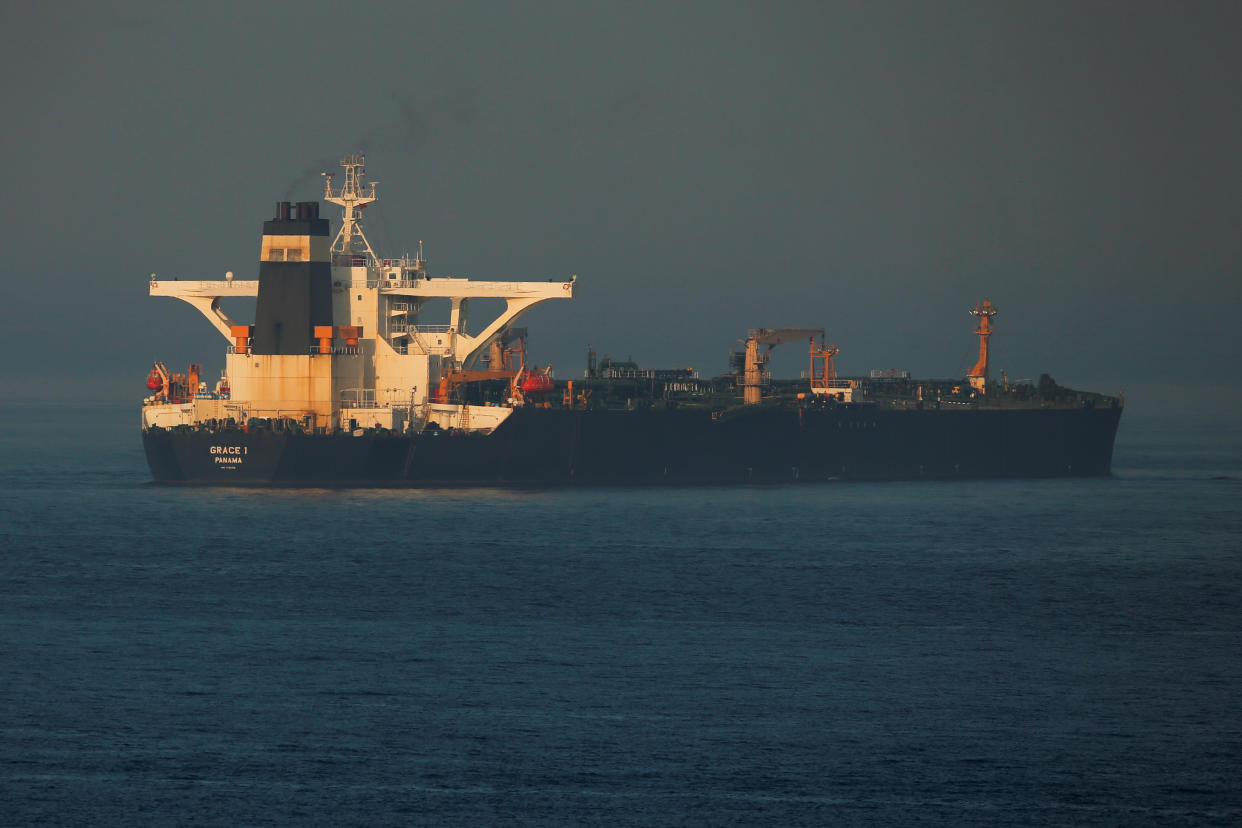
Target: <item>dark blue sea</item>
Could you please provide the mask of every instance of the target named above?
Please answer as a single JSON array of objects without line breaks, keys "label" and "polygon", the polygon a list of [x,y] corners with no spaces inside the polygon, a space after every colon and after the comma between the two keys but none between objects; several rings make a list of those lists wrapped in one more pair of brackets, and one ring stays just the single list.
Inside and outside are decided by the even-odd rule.
[{"label": "dark blue sea", "polygon": [[1239,825],[1242,820],[1242,441],[1236,433],[1125,415],[1109,479],[819,484],[728,488],[630,488],[549,490],[289,491],[169,488],[149,484],[133,407],[56,408],[8,404],[0,414],[0,820],[3,825],[995,825]]}]

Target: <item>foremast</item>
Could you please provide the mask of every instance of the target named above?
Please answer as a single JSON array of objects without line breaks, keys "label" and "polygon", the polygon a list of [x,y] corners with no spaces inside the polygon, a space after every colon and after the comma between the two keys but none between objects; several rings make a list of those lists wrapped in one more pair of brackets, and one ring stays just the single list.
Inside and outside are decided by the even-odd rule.
[{"label": "foremast", "polygon": [[968,383],[980,393],[986,393],[989,364],[989,340],[992,333],[993,324],[992,319],[998,313],[989,300],[984,300],[968,313],[979,319],[975,331],[979,338],[979,359],[967,374]]}]

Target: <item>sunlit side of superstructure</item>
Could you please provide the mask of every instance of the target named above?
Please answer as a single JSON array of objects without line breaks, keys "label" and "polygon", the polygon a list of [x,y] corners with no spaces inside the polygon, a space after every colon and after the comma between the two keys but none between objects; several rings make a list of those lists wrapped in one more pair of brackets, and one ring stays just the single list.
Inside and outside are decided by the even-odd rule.
[{"label": "sunlit side of superstructure", "polygon": [[[197,308],[228,341],[224,379],[214,392],[202,387],[188,399],[157,392],[143,405],[143,426],[169,427],[228,420],[243,424],[251,418],[293,420],[310,430],[329,432],[358,425],[403,430],[437,422],[443,426],[487,432],[497,427],[522,400],[517,369],[488,363],[503,349],[511,325],[537,303],[573,297],[575,281],[481,281],[431,276],[419,242],[417,255],[382,259],[367,239],[360,216],[364,207],[378,199],[375,182],[365,185],[365,158],[348,154],[342,161],[346,181],[337,189],[326,173],[324,200],[342,207],[341,227],[329,243],[328,221],[319,217],[319,202],[278,203],[275,217],[264,223],[258,280],[184,280],[150,279],[149,295],[179,298]],[[444,383],[482,369],[514,375],[514,394],[506,406],[467,406],[437,399]],[[257,297],[254,324],[237,324],[222,311],[222,298]],[[475,298],[504,299],[505,308],[471,334],[469,304]],[[436,298],[449,300],[449,324],[424,324],[419,319],[425,305]]]}]

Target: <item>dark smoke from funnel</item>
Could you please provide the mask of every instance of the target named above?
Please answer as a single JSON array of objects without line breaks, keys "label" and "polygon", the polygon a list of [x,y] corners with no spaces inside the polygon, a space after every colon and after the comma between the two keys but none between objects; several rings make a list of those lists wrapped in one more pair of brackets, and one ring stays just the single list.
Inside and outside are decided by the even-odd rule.
[{"label": "dark smoke from funnel", "polygon": [[[362,134],[345,148],[350,152],[357,152],[366,155],[376,143],[376,136],[394,136],[393,141],[400,150],[408,152],[423,147],[437,131],[445,132],[470,126],[477,121],[476,93],[473,87],[452,79],[442,79],[448,88],[442,88],[430,98],[421,102],[389,88],[384,94],[392,102],[395,116]],[[338,165],[338,157],[323,159],[305,168],[292,179],[283,191],[282,200],[292,200],[295,196],[307,194],[303,191],[324,172],[335,173]],[[380,141],[380,147],[387,145],[388,141]]]}]

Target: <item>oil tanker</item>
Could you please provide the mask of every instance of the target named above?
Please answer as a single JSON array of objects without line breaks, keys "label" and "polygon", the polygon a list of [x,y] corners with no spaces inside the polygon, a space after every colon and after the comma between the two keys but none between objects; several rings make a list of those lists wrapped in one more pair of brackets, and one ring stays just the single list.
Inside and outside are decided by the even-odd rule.
[{"label": "oil tanker", "polygon": [[[1045,374],[1038,383],[990,380],[988,350],[996,309],[983,301],[972,310],[981,356],[964,377],[921,381],[896,371],[841,378],[835,370],[836,345],[825,344],[823,329],[754,329],[721,377],[701,378],[691,370],[652,370],[590,354],[582,379],[560,380],[526,361],[526,330],[514,324],[538,303],[573,298],[577,281],[487,281],[435,276],[428,269],[421,241],[415,254],[386,259],[375,252],[363,229],[362,210],[378,198],[360,155],[346,155],[341,185],[326,173],[323,201],[342,208],[337,233],[320,214],[321,201],[278,202],[273,219],[263,222],[258,279],[193,280],[150,278],[149,295],[178,298],[197,308],[227,341],[224,371],[210,388],[197,364],[175,374],[157,360],[148,378],[141,419],[143,444],[152,476],[159,483],[297,486],[429,486],[452,485],[687,484],[922,478],[1091,476],[1109,474],[1122,399],[1062,388]],[[773,381],[766,366],[772,347],[797,341],[807,345],[809,367],[803,380]],[[225,314],[222,300],[254,297],[254,322],[239,325]],[[504,300],[500,314],[480,322],[469,317],[471,299]],[[448,319],[430,323],[436,308]]]}]

